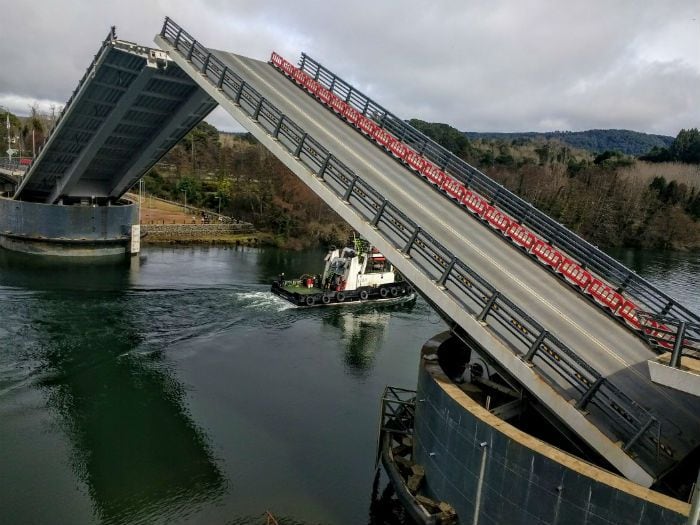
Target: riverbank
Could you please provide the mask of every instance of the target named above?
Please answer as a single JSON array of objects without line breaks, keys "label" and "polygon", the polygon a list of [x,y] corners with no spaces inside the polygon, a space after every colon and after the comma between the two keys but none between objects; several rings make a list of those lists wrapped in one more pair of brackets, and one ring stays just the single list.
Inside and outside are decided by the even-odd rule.
[{"label": "riverbank", "polygon": [[297,251],[316,247],[325,242],[338,244],[341,238],[347,237],[347,232],[332,223],[309,225],[311,234],[298,236],[277,234],[267,230],[260,231],[252,224],[227,215],[219,214],[210,210],[182,204],[146,194],[140,200],[138,195],[127,194],[132,201],[142,203],[140,220],[143,244],[158,245],[174,244],[181,245],[229,245],[268,246]]},{"label": "riverbank", "polygon": [[149,195],[145,195],[140,199],[136,194],[127,195],[135,202],[141,202],[140,224],[143,244],[158,245],[243,245],[252,246],[273,244],[270,236],[257,232],[252,224],[204,209],[188,206]]},{"label": "riverbank", "polygon": [[235,223],[231,224],[141,224],[142,244],[220,244],[249,245],[270,244],[267,238],[255,230],[252,225],[245,223]]}]

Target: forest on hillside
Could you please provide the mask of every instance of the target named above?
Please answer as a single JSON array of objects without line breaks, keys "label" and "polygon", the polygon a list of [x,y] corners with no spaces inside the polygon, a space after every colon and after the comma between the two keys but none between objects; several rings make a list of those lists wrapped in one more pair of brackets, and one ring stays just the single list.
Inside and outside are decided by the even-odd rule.
[{"label": "forest on hillside", "polygon": [[667,148],[673,143],[674,138],[669,136],[650,134],[621,129],[595,129],[584,131],[521,132],[511,133],[483,132],[464,132],[465,136],[471,140],[485,140],[510,141],[523,139],[530,140],[551,140],[560,142],[573,148],[585,150],[597,154],[608,150],[613,151],[618,151],[624,154],[637,156],[647,153],[653,148]]},{"label": "forest on hillside", "polygon": [[411,124],[428,136],[590,241],[604,248],[629,247],[672,249],[700,249],[700,154],[700,134],[697,129],[682,130],[667,148],[652,147],[651,151],[639,158],[608,150],[596,155],[587,151],[574,149],[558,141],[520,138],[508,140],[468,140],[462,133],[448,125],[411,120]]},{"label": "forest on hillside", "polygon": [[[469,140],[463,133],[448,125],[411,120],[411,124],[459,156],[592,242],[602,247],[630,247],[676,249],[700,249],[700,165],[674,161],[645,160],[609,150],[596,154],[572,147],[557,140],[529,139],[494,140],[488,139]],[[270,153],[249,135],[221,134],[209,124],[201,123],[178,144],[146,178],[146,191],[181,202],[186,194],[188,203],[216,209],[220,202],[224,213],[252,222],[261,230],[270,232],[280,245],[299,248],[316,244],[343,242],[350,233],[349,227]],[[684,130],[667,148],[670,160],[680,151],[693,151],[700,141],[697,130]]]}]

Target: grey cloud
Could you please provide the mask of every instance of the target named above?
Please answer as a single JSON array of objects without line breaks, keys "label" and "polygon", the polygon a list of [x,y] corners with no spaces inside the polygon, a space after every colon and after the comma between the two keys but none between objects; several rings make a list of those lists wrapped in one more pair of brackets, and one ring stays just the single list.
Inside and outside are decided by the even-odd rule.
[{"label": "grey cloud", "polygon": [[[0,45],[0,105],[11,95],[23,99],[67,100],[110,25],[117,24],[120,37],[149,45],[167,13],[205,44],[266,60],[273,48],[294,61],[303,49],[402,117],[447,122],[465,130],[492,131],[607,128],[626,128],[675,135],[681,127],[700,126],[700,110],[696,93],[700,91],[700,24],[695,0],[675,0],[653,3],[628,0],[575,2],[544,0],[528,2],[466,2],[457,0],[382,2],[320,2],[308,0],[264,3],[247,0],[161,0],[155,3],[124,0],[117,6],[83,0],[24,3],[0,0],[0,10],[9,19],[2,22]],[[230,118],[219,111],[209,117],[217,126],[235,128]]]}]

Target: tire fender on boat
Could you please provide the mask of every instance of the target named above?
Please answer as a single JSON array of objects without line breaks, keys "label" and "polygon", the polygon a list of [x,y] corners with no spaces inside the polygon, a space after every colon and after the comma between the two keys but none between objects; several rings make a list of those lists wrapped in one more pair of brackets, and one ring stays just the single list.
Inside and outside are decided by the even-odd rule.
[{"label": "tire fender on boat", "polygon": [[309,306],[313,306],[315,302],[315,297],[310,295],[306,297],[306,304]]},{"label": "tire fender on boat", "polygon": [[386,288],[380,288],[379,292],[381,297],[384,298],[388,296],[389,290]]},{"label": "tire fender on boat", "polygon": [[391,287],[390,289],[390,293],[392,297],[396,297],[398,294],[398,289],[395,287]]},{"label": "tire fender on boat", "polygon": [[328,295],[324,294],[322,297],[322,300],[323,304],[329,304],[331,301],[331,297]]},{"label": "tire fender on boat", "polygon": [[342,292],[337,292],[336,295],[336,300],[339,302],[343,302],[345,299],[345,294]]},{"label": "tire fender on boat", "polygon": [[369,296],[367,290],[363,290],[361,291],[360,292],[360,299],[363,300],[367,300]]}]

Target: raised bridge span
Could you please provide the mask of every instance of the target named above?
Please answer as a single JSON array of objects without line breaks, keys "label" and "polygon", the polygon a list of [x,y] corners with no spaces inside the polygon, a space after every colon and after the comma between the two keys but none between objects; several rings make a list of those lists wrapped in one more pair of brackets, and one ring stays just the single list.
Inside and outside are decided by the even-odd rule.
[{"label": "raised bridge span", "polygon": [[[121,104],[132,103],[138,111],[145,108],[139,90],[110,104],[117,117],[103,118],[104,131],[91,149],[73,152],[71,178],[56,172],[58,161],[47,162],[42,172],[40,154],[19,188],[49,202],[82,195],[78,188],[101,188],[103,197],[112,198],[127,190],[167,149],[217,103],[224,108],[355,229],[380,249],[457,331],[469,338],[586,444],[627,477],[647,487],[661,480],[700,445],[700,411],[694,397],[652,383],[646,363],[674,341],[658,322],[643,323],[642,309],[692,327],[685,337],[697,337],[697,315],[431,141],[305,54],[297,67],[273,53],[270,63],[207,48],[168,18],[155,41],[173,63],[167,71],[200,102],[196,111],[178,111],[175,98],[188,99],[171,91],[159,99],[157,85],[147,88],[147,99],[172,101],[174,118],[153,119],[132,156],[132,167],[84,179],[75,163],[86,165],[102,151],[97,145],[129,137],[116,129],[116,118],[132,121]],[[64,148],[57,140],[54,155],[60,155]],[[70,119],[70,103],[62,119]]]},{"label": "raised bridge span", "polygon": [[118,39],[113,27],[102,44],[21,182],[15,194],[16,199],[50,204],[86,201],[101,204],[114,203],[191,129],[216,107],[216,103],[161,51]]},{"label": "raised bridge span", "polygon": [[[374,137],[348,122],[348,106],[396,138],[455,176],[473,175],[473,171],[304,54],[298,68],[273,53],[270,63],[207,48],[169,19],[155,42],[214,99],[278,157],[358,231],[376,245],[443,315],[461,328],[580,437],[629,478],[649,487],[699,445],[700,421],[696,399],[651,383],[645,363],[657,353],[629,325],[614,318],[471,214],[396,158],[396,147],[382,147]],[[570,244],[570,255],[600,268],[595,275],[607,277],[616,290],[623,284],[628,294],[638,288],[637,301],[646,309],[671,314],[694,321],[697,317],[551,220],[545,222],[535,211],[493,182],[480,192],[499,204],[509,201],[533,214],[525,224],[549,228],[548,239],[563,248]]]}]

